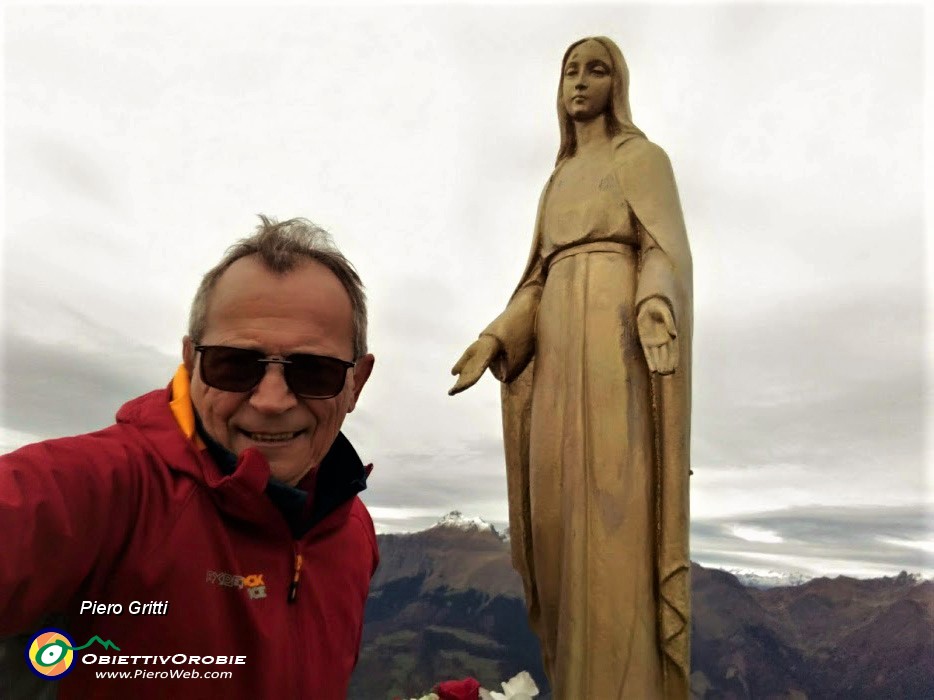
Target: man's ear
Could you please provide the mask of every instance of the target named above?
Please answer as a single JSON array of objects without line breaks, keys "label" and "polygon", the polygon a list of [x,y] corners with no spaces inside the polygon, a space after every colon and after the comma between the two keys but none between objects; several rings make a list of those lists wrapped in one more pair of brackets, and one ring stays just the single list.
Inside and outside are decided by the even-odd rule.
[{"label": "man's ear", "polygon": [[375,361],[375,357],[371,354],[367,354],[357,360],[352,372],[353,376],[353,383],[352,400],[348,409],[348,413],[353,411],[360,394],[372,371]]},{"label": "man's ear", "polygon": [[183,362],[190,377],[193,376],[194,371],[195,357],[196,352],[194,348],[194,345],[189,336],[185,335],[182,340],[183,346]]}]

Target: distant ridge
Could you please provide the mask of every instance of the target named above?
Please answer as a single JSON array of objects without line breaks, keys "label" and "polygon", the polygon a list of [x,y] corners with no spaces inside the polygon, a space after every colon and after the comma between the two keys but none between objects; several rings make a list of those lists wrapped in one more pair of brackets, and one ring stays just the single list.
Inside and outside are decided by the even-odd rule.
[{"label": "distant ridge", "polygon": [[[787,584],[781,572],[730,572],[692,565],[692,697],[705,700],[732,698],[780,698],[802,700],[860,700],[934,698],[934,583],[908,573],[875,579],[819,578]],[[378,535],[382,561],[373,579],[367,605],[362,649],[348,698],[352,700],[385,700],[423,696],[437,681],[473,675],[488,689],[526,669],[544,691],[535,700],[550,700],[540,660],[538,643],[528,626],[521,582],[511,566],[510,547],[490,523],[453,510],[427,529],[415,533]]]},{"label": "distant ridge", "polygon": [[[728,572],[737,578],[743,585],[759,589],[800,585],[820,577],[795,569],[775,569],[721,568],[714,564],[701,563],[704,567]],[[493,524],[480,517],[466,515],[460,510],[452,510],[438,519],[435,523],[421,530],[406,532],[383,533],[386,535],[414,535],[434,530],[439,527],[466,532],[490,532],[506,543],[510,543],[510,531],[508,526],[499,529]],[[917,582],[934,579],[927,579],[919,573],[902,572],[893,576],[909,575]],[[869,580],[865,576],[857,580]]]}]

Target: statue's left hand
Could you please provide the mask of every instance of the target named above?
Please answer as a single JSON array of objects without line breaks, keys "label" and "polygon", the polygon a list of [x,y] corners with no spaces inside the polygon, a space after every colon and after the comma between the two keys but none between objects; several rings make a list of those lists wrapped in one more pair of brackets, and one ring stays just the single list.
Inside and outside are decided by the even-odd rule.
[{"label": "statue's left hand", "polygon": [[640,305],[637,317],[637,323],[640,340],[650,372],[664,375],[671,374],[677,369],[679,358],[679,345],[677,339],[677,331],[671,311],[665,301],[658,297],[649,297]]}]

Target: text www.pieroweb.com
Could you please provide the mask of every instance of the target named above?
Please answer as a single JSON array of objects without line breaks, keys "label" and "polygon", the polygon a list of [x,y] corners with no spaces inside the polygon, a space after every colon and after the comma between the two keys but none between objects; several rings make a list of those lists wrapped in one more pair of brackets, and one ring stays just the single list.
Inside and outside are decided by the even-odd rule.
[{"label": "text www.pieroweb.com", "polygon": [[94,676],[98,679],[132,679],[136,678],[143,679],[230,679],[234,674],[230,671],[206,671],[174,669],[161,671],[153,671],[142,669],[136,669],[132,671],[97,671]]},{"label": "text www.pieroweb.com", "polygon": [[178,654],[171,656],[119,656],[113,657],[90,654],[81,659],[82,663],[88,665],[117,665],[145,663],[155,665],[175,665],[175,668],[164,668],[156,670],[149,668],[138,668],[122,670],[97,670],[94,675],[98,679],[139,679],[144,680],[167,679],[233,679],[233,671],[184,668],[176,667],[182,665],[246,665],[246,656],[205,656],[201,657]]}]

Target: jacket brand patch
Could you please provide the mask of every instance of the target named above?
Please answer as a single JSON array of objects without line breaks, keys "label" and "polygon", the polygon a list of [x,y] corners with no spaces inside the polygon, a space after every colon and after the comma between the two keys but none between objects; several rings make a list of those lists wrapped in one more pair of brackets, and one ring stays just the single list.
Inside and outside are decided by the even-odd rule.
[{"label": "jacket brand patch", "polygon": [[206,574],[206,582],[223,587],[228,587],[240,589],[246,589],[250,599],[261,599],[266,597],[266,589],[263,574],[253,574],[245,576],[235,575],[228,573],[208,570]]}]

